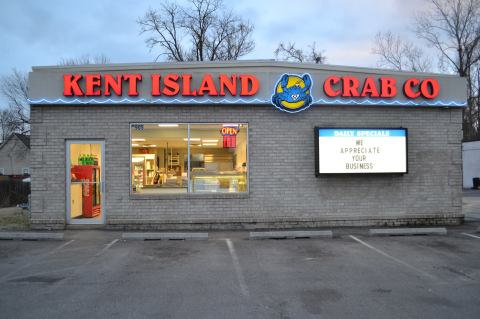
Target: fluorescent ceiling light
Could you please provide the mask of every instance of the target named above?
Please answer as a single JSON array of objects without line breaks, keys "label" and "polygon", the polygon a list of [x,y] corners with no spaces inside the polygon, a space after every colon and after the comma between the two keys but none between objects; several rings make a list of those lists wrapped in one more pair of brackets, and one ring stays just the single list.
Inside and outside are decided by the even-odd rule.
[{"label": "fluorescent ceiling light", "polygon": [[217,143],[218,141],[218,139],[203,139],[202,142],[207,143]]},{"label": "fluorescent ceiling light", "polygon": [[[190,138],[190,141],[199,141],[202,139],[198,138]],[[187,141],[188,141],[188,138],[185,138],[182,140]]]},{"label": "fluorescent ceiling light", "polygon": [[154,144],[150,144],[152,145],[148,145],[147,147],[155,147],[158,145]]},{"label": "fluorescent ceiling light", "polygon": [[230,124],[222,124],[222,127],[237,127],[240,125],[238,123],[232,124],[234,123]]},{"label": "fluorescent ceiling light", "polygon": [[132,160],[132,162],[136,163],[143,162],[144,160],[144,158],[140,157],[133,157]]},{"label": "fluorescent ceiling light", "polygon": [[146,139],[142,138],[132,138],[132,142],[137,142],[146,141]]},{"label": "fluorescent ceiling light", "polygon": [[176,124],[158,124],[159,127],[177,127],[180,125]]},{"label": "fluorescent ceiling light", "polygon": [[201,145],[206,146],[217,146],[217,143],[204,143]]},{"label": "fluorescent ceiling light", "polygon": [[139,144],[132,144],[133,147],[140,146]]}]

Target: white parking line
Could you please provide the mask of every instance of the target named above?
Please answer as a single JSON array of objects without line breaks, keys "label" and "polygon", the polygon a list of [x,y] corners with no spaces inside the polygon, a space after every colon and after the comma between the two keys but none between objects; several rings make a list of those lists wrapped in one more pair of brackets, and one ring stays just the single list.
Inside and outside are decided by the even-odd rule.
[{"label": "white parking line", "polygon": [[25,269],[30,267],[35,264],[52,255],[58,251],[71,244],[71,243],[75,241],[73,239],[69,241],[60,245],[46,253],[38,257],[32,262],[23,265],[17,268],[11,272],[4,275],[4,276],[0,277],[0,282],[9,279],[9,277]]},{"label": "white parking line", "polygon": [[225,239],[225,240],[227,244],[232,260],[241,291],[244,296],[248,296],[249,294],[247,286],[240,265],[237,254],[236,255],[235,249],[233,245],[233,243],[229,238]]},{"label": "white parking line", "polygon": [[478,239],[480,239],[480,237],[472,234],[466,233],[462,233],[463,235]]},{"label": "white parking line", "polygon": [[[9,277],[8,280],[14,280],[32,276],[40,276],[53,273],[64,272],[68,271],[70,273],[76,271],[80,268],[93,262],[94,262],[95,257],[99,257],[100,256],[108,249],[112,247],[115,243],[119,241],[119,239],[115,239],[109,243],[97,253],[92,257],[89,258],[86,263],[85,263],[70,267],[55,269],[51,269],[47,271],[44,271],[35,273],[31,273],[27,275],[25,275],[14,277]],[[81,247],[74,249],[70,249],[69,252],[75,251],[77,249],[85,249],[85,247]],[[64,247],[70,243],[67,243],[54,250],[57,250]]]},{"label": "white parking line", "polygon": [[348,235],[350,237],[359,243],[384,256],[414,271],[432,279],[437,280],[437,278],[424,271],[417,268],[397,258],[392,256],[381,250],[363,241],[352,235]]},{"label": "white parking line", "polygon": [[113,240],[109,243],[101,250],[96,254],[95,253],[95,257],[97,257],[101,255],[107,250],[111,247],[117,242],[119,241],[119,239],[115,239]]},{"label": "white parking line", "polygon": [[114,239],[103,247],[103,248],[94,255],[85,260],[85,262],[78,264],[73,271],[69,272],[68,276],[66,276],[64,280],[59,281],[51,285],[49,289],[51,291],[58,289],[58,287],[68,284],[69,280],[76,277],[81,276],[85,273],[85,268],[91,267],[91,263],[99,262],[97,258],[101,256],[110,248],[120,240],[118,239]]}]

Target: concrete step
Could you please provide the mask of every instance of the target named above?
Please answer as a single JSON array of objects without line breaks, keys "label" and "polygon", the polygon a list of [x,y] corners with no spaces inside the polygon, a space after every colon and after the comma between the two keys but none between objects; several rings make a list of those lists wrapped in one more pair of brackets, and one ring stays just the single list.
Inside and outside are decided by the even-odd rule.
[{"label": "concrete step", "polygon": [[16,231],[17,232],[10,232],[0,231],[0,240],[64,240],[64,232],[32,232],[24,231],[20,232]]},{"label": "concrete step", "polygon": [[284,239],[307,238],[333,238],[333,233],[329,230],[325,230],[321,231],[276,231],[254,232],[250,232],[249,237],[250,240],[263,239]]},{"label": "concrete step", "polygon": [[423,235],[447,235],[447,229],[443,227],[438,228],[394,228],[372,229],[369,230],[369,236],[400,236]]},{"label": "concrete step", "polygon": [[208,240],[208,233],[198,233],[182,232],[184,233],[178,232],[126,232],[122,234],[122,239],[133,240]]}]

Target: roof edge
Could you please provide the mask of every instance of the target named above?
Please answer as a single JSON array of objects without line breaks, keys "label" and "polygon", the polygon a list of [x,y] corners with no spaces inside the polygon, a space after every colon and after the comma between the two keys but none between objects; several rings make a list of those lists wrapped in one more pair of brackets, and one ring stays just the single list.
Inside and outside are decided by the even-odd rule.
[{"label": "roof edge", "polygon": [[32,66],[32,72],[71,70],[81,70],[86,71],[91,70],[108,71],[106,70],[117,71],[130,70],[134,69],[139,71],[143,70],[166,69],[189,69],[206,68],[245,67],[272,67],[296,69],[307,69],[323,71],[333,71],[359,73],[382,74],[394,74],[432,76],[455,77],[459,77],[458,75],[441,73],[425,72],[400,71],[389,69],[325,64],[304,63],[270,60],[246,60],[224,61],[206,61],[184,62],[160,62],[138,63],[122,63],[100,64],[93,64],[66,66]]}]

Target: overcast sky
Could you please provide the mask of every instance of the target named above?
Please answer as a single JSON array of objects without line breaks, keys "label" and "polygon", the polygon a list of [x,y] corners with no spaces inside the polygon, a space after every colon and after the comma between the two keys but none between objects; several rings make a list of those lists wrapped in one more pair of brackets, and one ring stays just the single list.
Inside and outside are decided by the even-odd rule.
[{"label": "overcast sky", "polygon": [[[0,7],[0,75],[8,74],[13,67],[26,72],[34,65],[55,65],[63,58],[73,58],[88,54],[105,54],[113,63],[132,62],[152,62],[159,52],[155,51],[149,52],[144,43],[145,35],[139,35],[139,28],[135,20],[150,7],[157,8],[162,1],[138,0],[133,1],[109,0],[84,0],[78,1],[56,0],[17,0],[1,2]],[[329,64],[360,66],[376,66],[376,58],[371,52],[373,38],[378,31],[390,30],[414,39],[411,25],[415,14],[419,7],[425,5],[425,0],[273,0],[264,1],[254,0],[224,1],[231,10],[250,21],[256,26],[253,35],[256,45],[255,50],[243,59],[263,59],[274,58],[273,52],[280,41],[294,42],[301,47],[306,47],[315,40],[317,47],[324,50]]]}]

